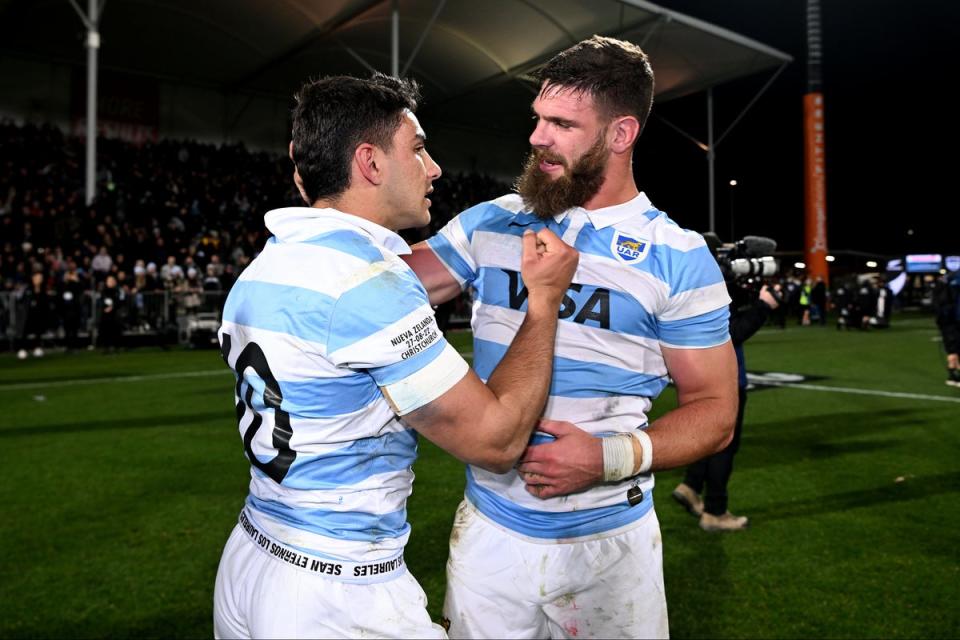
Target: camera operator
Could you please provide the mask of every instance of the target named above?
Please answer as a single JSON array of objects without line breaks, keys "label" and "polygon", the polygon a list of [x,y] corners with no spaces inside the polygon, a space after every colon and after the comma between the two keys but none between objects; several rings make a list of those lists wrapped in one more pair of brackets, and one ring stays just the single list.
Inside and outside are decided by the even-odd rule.
[{"label": "camera operator", "polygon": [[[692,514],[700,518],[699,526],[706,531],[735,531],[744,529],[748,524],[748,517],[732,515],[728,510],[727,485],[733,469],[733,460],[739,448],[747,396],[747,383],[743,344],[764,325],[771,311],[779,307],[782,301],[777,293],[765,284],[761,285],[758,292],[734,270],[729,268],[729,260],[721,253],[719,240],[712,232],[703,235],[721,266],[732,302],[730,306],[730,333],[738,361],[739,405],[733,439],[725,449],[687,467],[684,480],[672,493],[673,497]],[[765,268],[758,260],[759,275],[772,275],[776,264],[771,260],[772,268]],[[769,254],[775,249],[775,243],[769,239]],[[704,500],[699,496],[705,489]]]}]

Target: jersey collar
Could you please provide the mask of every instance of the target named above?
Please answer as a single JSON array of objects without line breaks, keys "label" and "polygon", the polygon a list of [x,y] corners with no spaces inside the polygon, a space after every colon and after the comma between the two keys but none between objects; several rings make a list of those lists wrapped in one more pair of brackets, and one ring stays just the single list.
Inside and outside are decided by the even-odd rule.
[{"label": "jersey collar", "polygon": [[351,226],[357,228],[372,238],[376,244],[385,248],[397,255],[411,254],[410,246],[396,233],[369,220],[331,208],[293,207],[270,210],[264,217],[267,228],[280,242],[300,242],[308,240],[324,232]]},{"label": "jersey collar", "polygon": [[574,207],[555,215],[554,219],[558,224],[573,212],[579,211],[584,212],[595,229],[601,229],[615,224],[635,215],[644,213],[653,208],[651,202],[644,192],[640,192],[637,196],[626,202],[593,210],[587,210],[581,207]]}]

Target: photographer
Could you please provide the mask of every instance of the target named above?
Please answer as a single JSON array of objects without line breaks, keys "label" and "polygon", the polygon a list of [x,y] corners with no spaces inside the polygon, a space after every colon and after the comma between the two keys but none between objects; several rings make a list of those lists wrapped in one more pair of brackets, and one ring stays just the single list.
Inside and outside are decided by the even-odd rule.
[{"label": "photographer", "polygon": [[[763,283],[758,292],[753,287],[754,282],[744,279],[744,273],[737,263],[744,259],[731,260],[714,234],[703,234],[724,272],[728,292],[732,300],[730,307],[730,332],[738,363],[739,404],[733,439],[725,449],[687,467],[684,480],[672,493],[673,497],[692,514],[700,518],[700,528],[709,531],[734,531],[744,529],[748,524],[748,517],[732,515],[728,510],[727,485],[733,469],[733,460],[739,447],[747,395],[746,391],[747,383],[743,344],[764,325],[771,311],[780,306],[779,294]],[[757,245],[766,250],[760,252],[741,249],[740,253],[745,256],[751,273],[757,275],[772,275],[775,271],[775,261],[753,257],[760,253],[772,253],[776,245],[772,240],[763,239],[767,244]],[[705,490],[704,500],[699,496]]]}]

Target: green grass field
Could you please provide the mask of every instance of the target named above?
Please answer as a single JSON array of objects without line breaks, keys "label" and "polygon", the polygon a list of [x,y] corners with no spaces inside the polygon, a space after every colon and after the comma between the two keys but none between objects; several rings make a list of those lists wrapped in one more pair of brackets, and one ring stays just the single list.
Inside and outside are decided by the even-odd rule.
[{"label": "green grass field", "polygon": [[[706,534],[669,497],[682,471],[659,473],[655,498],[664,538],[665,574],[672,635],[676,638],[875,638],[960,637],[960,390],[944,385],[943,359],[931,318],[905,313],[887,331],[841,333],[830,327],[765,329],[747,344],[748,370],[798,373],[810,377],[805,388],[767,388],[750,393],[744,437],[731,484],[731,510],[751,517],[751,529],[740,534]],[[10,354],[0,356],[0,449],[5,475],[1,488],[0,637],[211,637],[211,595],[219,555],[245,496],[248,473],[233,415],[233,379],[216,352],[143,350],[111,355],[84,353],[18,361]],[[447,535],[464,483],[459,463],[423,440],[409,516],[413,530],[406,561],[429,595],[431,613],[438,618],[443,595]],[[658,401],[656,416],[676,404],[670,388]],[[451,334],[457,346],[469,350],[469,335]]]}]

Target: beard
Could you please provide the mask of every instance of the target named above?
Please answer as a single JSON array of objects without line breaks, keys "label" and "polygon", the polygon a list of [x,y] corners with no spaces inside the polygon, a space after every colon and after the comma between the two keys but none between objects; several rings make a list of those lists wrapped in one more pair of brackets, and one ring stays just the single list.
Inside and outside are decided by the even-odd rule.
[{"label": "beard", "polygon": [[[541,219],[550,218],[575,206],[581,206],[597,193],[605,180],[604,175],[609,154],[602,136],[570,167],[562,157],[545,150],[533,149],[526,160],[523,172],[515,184],[515,188],[524,201],[525,206]],[[552,178],[538,167],[543,160],[560,164],[566,169],[562,175]]]}]

